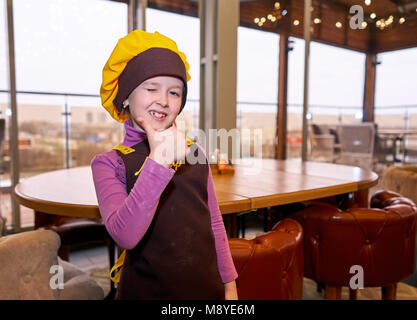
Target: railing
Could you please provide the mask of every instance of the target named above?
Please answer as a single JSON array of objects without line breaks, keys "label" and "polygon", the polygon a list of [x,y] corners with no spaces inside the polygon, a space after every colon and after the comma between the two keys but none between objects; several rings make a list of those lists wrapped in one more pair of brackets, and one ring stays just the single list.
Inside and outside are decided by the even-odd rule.
[{"label": "railing", "polygon": [[[257,102],[239,101],[237,104],[237,127],[240,128],[244,119],[249,126],[253,120],[251,116],[245,117],[249,112],[256,113],[263,112],[268,114],[265,119],[269,121],[266,129],[265,121],[261,120],[258,128],[265,128],[264,140],[267,144],[266,148],[270,152],[263,155],[273,157],[273,151],[276,145],[276,118],[270,116],[277,113],[277,104],[268,102]],[[61,154],[65,153],[62,163],[62,167],[69,168],[73,166],[71,159],[71,142],[72,138],[71,127],[72,107],[71,98],[77,98],[98,99],[101,97],[97,94],[83,94],[59,92],[21,91],[17,91],[17,95],[57,96],[64,99],[57,104],[62,104],[62,111],[60,114],[62,118],[62,135],[64,148]],[[362,108],[358,106],[334,106],[310,105],[308,116],[311,121],[329,121],[334,124],[347,123],[351,121],[361,121],[362,115]],[[300,104],[288,104],[288,117],[287,156],[290,158],[299,156],[301,148],[301,116],[303,106]],[[398,115],[398,119],[396,124],[392,126],[392,117],[389,117],[390,122],[389,127],[403,128],[406,129],[410,128],[412,124],[417,123],[417,105],[408,105],[406,106],[397,106],[377,107],[375,111],[376,117],[376,121],[384,119],[383,115],[393,113]],[[189,99],[187,102],[189,107],[193,112],[193,126],[198,127],[198,113],[199,99]],[[10,182],[6,183],[5,179],[0,180],[0,187],[4,193],[10,193]],[[8,90],[0,90],[0,93],[9,94]],[[330,119],[325,117],[330,115]],[[43,116],[46,120],[47,115]]]}]

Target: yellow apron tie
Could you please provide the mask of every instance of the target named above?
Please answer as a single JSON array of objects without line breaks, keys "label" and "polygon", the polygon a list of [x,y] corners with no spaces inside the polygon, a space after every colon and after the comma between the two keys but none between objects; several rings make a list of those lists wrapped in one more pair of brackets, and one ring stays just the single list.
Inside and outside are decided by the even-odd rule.
[{"label": "yellow apron tie", "polygon": [[[119,257],[117,261],[110,271],[110,278],[113,282],[118,283],[119,283],[121,274],[122,266],[123,266],[126,252],[126,250],[124,250]],[[120,270],[112,277],[112,272],[119,268],[120,266]]]},{"label": "yellow apron tie", "polygon": [[[124,263],[126,252],[126,250],[123,250],[117,261],[110,271],[110,279],[115,283],[119,283],[122,269],[122,267]],[[174,168],[175,172],[181,165],[181,161],[174,161],[176,162],[172,163],[170,167]],[[135,176],[139,175],[146,161],[147,157],[139,170],[134,174]],[[187,143],[187,147],[195,143],[190,139],[186,137]],[[113,277],[112,274],[113,272],[120,267],[120,269]]]}]

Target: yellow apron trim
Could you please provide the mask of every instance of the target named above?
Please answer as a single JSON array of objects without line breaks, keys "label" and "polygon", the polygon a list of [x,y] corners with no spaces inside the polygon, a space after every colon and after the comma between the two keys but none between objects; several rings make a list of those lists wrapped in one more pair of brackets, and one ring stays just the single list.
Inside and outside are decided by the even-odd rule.
[{"label": "yellow apron trim", "polygon": [[[123,266],[125,258],[126,252],[126,250],[124,250],[119,257],[117,261],[110,271],[110,278],[113,282],[118,283],[119,283],[122,269],[121,267]],[[120,269],[113,277],[112,275],[113,271],[115,271],[115,270],[120,267]]]},{"label": "yellow apron trim", "polygon": [[[177,170],[182,164],[181,160],[177,161],[176,161],[170,165],[170,168],[173,168],[176,172]],[[187,142],[187,146],[189,146],[195,143],[193,142],[195,141],[193,141],[187,137],[185,137]]]},{"label": "yellow apron trim", "polygon": [[113,150],[117,150],[121,152],[121,153],[125,155],[135,152],[135,149],[131,148],[121,144],[118,145],[113,148]]},{"label": "yellow apron trim", "polygon": [[149,158],[147,157],[146,157],[144,162],[143,163],[141,167],[138,171],[134,173],[135,177],[136,175],[137,177],[143,168],[145,164],[147,159]]},{"label": "yellow apron trim", "polygon": [[[110,271],[110,279],[114,282],[119,284],[123,264],[124,264],[125,257],[126,253],[126,250],[124,250],[119,257],[117,261]],[[176,161],[169,167],[173,167],[175,171],[182,165],[181,161]],[[113,149],[121,151],[123,154],[123,151],[119,149],[115,149],[119,147],[126,151],[124,148],[130,149],[134,151],[127,152],[130,153],[135,151],[135,150],[131,148],[121,145],[119,145],[114,148]],[[137,176],[141,171],[148,157],[146,157],[146,158],[140,169],[136,172],[135,171],[135,176]],[[187,145],[188,146],[189,146],[195,143],[190,139],[186,137]],[[120,268],[120,270],[113,276],[112,277],[112,273],[118,268]]]}]

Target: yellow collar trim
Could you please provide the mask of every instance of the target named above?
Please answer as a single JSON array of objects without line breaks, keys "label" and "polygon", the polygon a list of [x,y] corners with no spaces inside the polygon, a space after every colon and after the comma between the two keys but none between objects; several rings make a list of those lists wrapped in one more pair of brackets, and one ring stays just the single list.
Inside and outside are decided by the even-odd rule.
[{"label": "yellow collar trim", "polygon": [[125,155],[135,152],[135,149],[131,148],[121,144],[118,145],[113,148],[113,150],[117,150],[121,152],[121,153]]}]

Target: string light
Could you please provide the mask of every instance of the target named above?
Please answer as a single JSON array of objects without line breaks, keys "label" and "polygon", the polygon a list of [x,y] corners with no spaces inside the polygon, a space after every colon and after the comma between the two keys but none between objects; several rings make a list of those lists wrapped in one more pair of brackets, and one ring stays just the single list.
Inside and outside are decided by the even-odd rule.
[{"label": "string light", "polygon": [[[254,18],[254,23],[261,27],[269,20],[271,22],[275,22],[283,18],[287,14],[287,10],[281,8],[281,4],[275,1],[273,11],[266,16],[267,18],[264,17],[260,18]],[[387,19],[381,18],[375,21],[376,27],[382,30],[391,26],[394,22],[394,16],[390,15]],[[398,19],[398,24],[405,24],[406,20],[405,16]],[[368,22],[364,21],[361,24],[361,29],[366,29],[370,20]],[[336,27],[340,29],[343,28],[343,24],[339,20],[335,24]],[[318,24],[322,23],[322,18],[314,18],[314,24]],[[369,16],[373,20],[377,18],[376,12],[372,12]],[[296,19],[293,21],[293,25],[296,26],[300,25],[300,20]],[[366,0],[364,1],[367,6],[371,5],[371,0]],[[310,6],[310,11],[314,11],[314,7]],[[416,10],[417,13],[417,7]]]},{"label": "string light", "polygon": [[279,20],[288,13],[286,9],[282,10],[281,6],[279,2],[275,2],[274,5],[273,12],[269,13],[266,17],[268,18],[263,17],[261,18],[256,18],[254,19],[254,23],[258,25],[260,27],[262,27],[264,23],[268,20],[272,22],[277,22],[275,21]]}]

